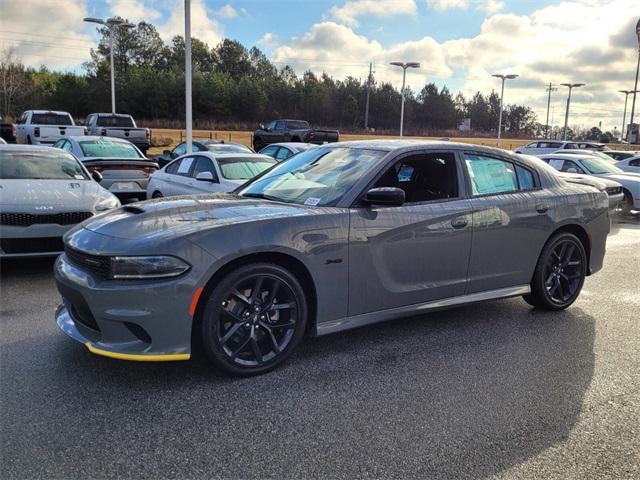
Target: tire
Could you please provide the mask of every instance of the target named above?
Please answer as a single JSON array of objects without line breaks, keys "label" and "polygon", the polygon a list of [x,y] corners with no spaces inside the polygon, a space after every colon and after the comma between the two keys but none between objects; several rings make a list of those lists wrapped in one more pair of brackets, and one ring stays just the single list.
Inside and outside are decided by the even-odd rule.
[{"label": "tire", "polygon": [[621,214],[624,215],[629,215],[631,212],[632,207],[633,209],[633,198],[631,194],[628,190],[623,190],[624,194],[624,198],[620,205],[619,204]]},{"label": "tire", "polygon": [[287,359],[302,339],[306,330],[308,310],[304,291],[297,278],[284,268],[271,263],[257,263],[242,266],[227,274],[215,287],[207,300],[197,321],[202,348],[210,360],[218,367],[228,373],[238,376],[251,376],[265,373],[275,368]]},{"label": "tire", "polygon": [[157,191],[156,191],[152,194],[152,198],[163,198],[163,196],[161,192]]},{"label": "tire", "polygon": [[27,139],[27,144],[31,145],[33,144],[30,136],[28,134]]},{"label": "tire", "polygon": [[524,300],[531,305],[537,308],[554,311],[566,309],[576,300],[584,283],[587,265],[587,258],[584,247],[578,238],[570,233],[558,233],[550,238],[545,245],[538,260],[531,283],[531,293],[523,296]]},{"label": "tire", "polygon": [[296,137],[293,137],[291,140],[291,142],[301,142],[300,138]]},{"label": "tire", "polygon": [[259,137],[255,138],[254,137],[253,146],[255,151],[257,152],[266,146]]}]

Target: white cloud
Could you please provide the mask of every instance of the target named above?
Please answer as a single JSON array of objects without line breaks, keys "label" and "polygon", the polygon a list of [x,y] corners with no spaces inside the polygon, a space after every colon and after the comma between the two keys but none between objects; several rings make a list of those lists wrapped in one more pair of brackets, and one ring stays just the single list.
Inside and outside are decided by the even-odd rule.
[{"label": "white cloud", "polygon": [[349,26],[359,26],[358,17],[365,15],[381,16],[400,15],[415,15],[417,11],[415,0],[350,0],[340,7],[334,5],[330,10],[331,15],[339,22]]},{"label": "white cloud", "polygon": [[58,0],[54,3],[47,0],[30,0],[27,6],[24,2],[10,1],[3,1],[1,5],[2,28],[22,33],[0,34],[0,49],[13,48],[24,64],[36,66],[45,65],[50,68],[65,68],[74,67],[88,59],[90,48],[96,46],[90,33],[94,30],[82,19],[88,15],[86,2],[75,0]]},{"label": "white cloud", "polygon": [[451,9],[467,9],[469,6],[469,0],[426,0],[429,7],[439,11],[443,11]]},{"label": "white cloud", "polygon": [[280,41],[277,35],[270,32],[266,32],[261,38],[258,42],[259,45],[263,46],[268,49],[272,49],[280,45]]},{"label": "white cloud", "polygon": [[[222,40],[224,35],[222,27],[218,21],[210,17],[205,4],[204,0],[192,0],[191,5],[191,26],[192,36],[197,38],[205,42],[210,46],[215,46]],[[170,10],[171,14],[165,23],[157,27],[160,34],[166,41],[177,35],[184,36],[184,2],[180,0],[174,2]]]},{"label": "white cloud", "polygon": [[496,0],[484,0],[486,1],[479,2],[476,7],[476,10],[484,11],[489,14],[494,14],[499,12],[503,10],[506,6],[504,1]]},{"label": "white cloud", "polygon": [[232,5],[228,4],[227,4],[214,11],[215,15],[221,18],[229,19],[233,19],[239,17],[238,13]]},{"label": "white cloud", "polygon": [[438,11],[444,11],[452,9],[457,9],[466,10],[472,5],[479,11],[483,11],[489,14],[497,13],[505,8],[505,2],[500,0],[426,0],[428,7],[429,7]]},{"label": "white cloud", "polygon": [[366,76],[369,61],[374,62],[379,69],[376,76],[378,80],[397,82],[401,81],[401,70],[388,65],[390,61],[407,60],[422,62],[421,69],[407,71],[407,84],[417,86],[422,84],[431,76],[447,77],[452,73],[445,63],[442,48],[433,38],[427,37],[414,41],[399,43],[385,48],[378,42],[356,33],[349,27],[332,22],[323,22],[314,25],[307,33],[299,37],[294,37],[289,44],[278,47],[274,52],[272,58],[277,64],[287,63],[300,72],[309,69],[317,73],[325,71],[339,78],[343,78],[349,75],[360,77]]},{"label": "white cloud", "polygon": [[119,16],[135,23],[142,21],[152,22],[161,17],[161,13],[157,10],[144,4],[144,2],[137,0],[107,0],[107,3],[110,7],[111,15],[115,16]]}]

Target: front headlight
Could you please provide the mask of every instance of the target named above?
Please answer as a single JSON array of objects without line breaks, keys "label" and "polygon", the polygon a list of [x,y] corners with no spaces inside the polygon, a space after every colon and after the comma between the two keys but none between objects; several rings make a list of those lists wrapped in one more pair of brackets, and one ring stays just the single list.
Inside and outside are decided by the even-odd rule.
[{"label": "front headlight", "polygon": [[172,277],[180,275],[190,269],[190,265],[178,258],[170,256],[125,256],[121,257],[111,257],[110,277],[114,279],[141,279],[164,278]]},{"label": "front headlight", "polygon": [[112,195],[98,202],[95,206],[95,211],[103,211],[119,207],[121,204],[117,197]]}]

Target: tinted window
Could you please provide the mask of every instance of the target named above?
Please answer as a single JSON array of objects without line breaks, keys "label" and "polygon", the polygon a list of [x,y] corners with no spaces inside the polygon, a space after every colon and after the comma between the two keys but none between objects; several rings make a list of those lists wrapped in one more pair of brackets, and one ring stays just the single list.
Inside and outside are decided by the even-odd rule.
[{"label": "tinted window", "polygon": [[429,154],[413,155],[398,162],[389,169],[383,175],[376,183],[376,187],[392,187],[401,188],[405,193],[405,199],[407,203],[413,203],[452,198],[457,197],[457,182],[455,158],[452,153],[441,153],[439,154]]},{"label": "tinted window", "polygon": [[165,171],[165,172],[170,174],[174,174],[176,173],[179,166],[182,161],[182,159],[173,162],[166,166]]},{"label": "tinted window", "polygon": [[565,160],[561,168],[562,173],[563,172],[576,173],[585,173],[583,169],[575,162],[570,160]]},{"label": "tinted window", "polygon": [[118,158],[142,158],[134,146],[130,144],[122,142],[114,142],[106,140],[88,140],[78,142],[85,157]]},{"label": "tinted window", "polygon": [[214,179],[217,179],[217,174],[215,168],[211,159],[204,157],[198,156],[195,161],[191,176],[195,178],[200,173],[205,172],[209,172],[212,174]]},{"label": "tinted window", "polygon": [[121,116],[98,116],[96,124],[102,127],[134,127],[133,121],[131,117]]},{"label": "tinted window", "polygon": [[54,149],[51,153],[8,151],[0,152],[0,179],[63,179],[86,180],[88,177],[78,161],[70,155],[60,150]]},{"label": "tinted window", "polygon": [[518,187],[517,179],[514,165],[509,162],[483,156],[470,154],[465,154],[466,165],[471,179],[472,187],[472,193],[475,195],[481,195],[508,192],[516,191]]},{"label": "tinted window", "polygon": [[65,114],[45,113],[41,113],[37,114],[32,115],[31,123],[35,125],[51,125],[70,126],[72,125],[72,121],[70,116]]},{"label": "tinted window", "polygon": [[283,121],[277,121],[275,125],[275,130],[284,130],[285,128],[285,122]]},{"label": "tinted window", "polygon": [[275,127],[276,122],[275,121],[271,121],[273,122],[270,122],[266,125],[265,130],[273,130]]},{"label": "tinted window", "polygon": [[534,180],[533,175],[529,170],[520,166],[516,165],[516,171],[520,190],[527,190],[535,188],[535,184]]},{"label": "tinted window", "polygon": [[310,127],[309,123],[305,121],[301,121],[293,120],[291,121],[287,121],[287,127],[290,129],[309,129]]},{"label": "tinted window", "polygon": [[633,159],[629,161],[629,166],[640,167],[640,158],[636,159]]},{"label": "tinted window", "polygon": [[218,158],[217,160],[223,177],[230,180],[249,180],[274,165],[275,160],[268,158],[239,158]]}]

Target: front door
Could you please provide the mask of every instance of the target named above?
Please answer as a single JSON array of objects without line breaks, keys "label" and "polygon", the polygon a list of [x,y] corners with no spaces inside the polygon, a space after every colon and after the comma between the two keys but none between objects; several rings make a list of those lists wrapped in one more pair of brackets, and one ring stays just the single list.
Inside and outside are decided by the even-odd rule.
[{"label": "front door", "polygon": [[470,201],[463,197],[464,185],[459,163],[452,152],[423,152],[405,156],[395,161],[375,183],[374,187],[396,187],[404,190],[406,202],[399,207],[377,206],[355,206],[350,212],[349,267],[349,316],[461,295],[466,291],[467,271],[472,238]]},{"label": "front door", "polygon": [[472,194],[473,218],[473,243],[469,266],[469,284],[466,292],[470,293],[526,285],[530,283],[539,255],[546,240],[553,230],[553,206],[551,195],[541,188],[536,173],[525,165],[521,165],[509,160],[468,151],[465,155],[465,165]]}]

